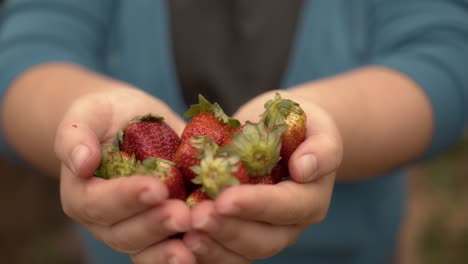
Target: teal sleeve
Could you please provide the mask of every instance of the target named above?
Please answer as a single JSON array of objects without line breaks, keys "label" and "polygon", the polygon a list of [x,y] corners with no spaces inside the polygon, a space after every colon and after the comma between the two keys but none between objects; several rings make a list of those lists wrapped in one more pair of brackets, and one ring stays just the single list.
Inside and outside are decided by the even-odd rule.
[{"label": "teal sleeve", "polygon": [[432,142],[421,159],[428,159],[446,150],[456,142],[463,133],[468,120],[468,2],[464,0],[395,0],[391,1],[377,0],[374,7],[373,40],[374,45],[372,49],[373,64],[382,65],[399,71],[407,75],[423,89],[431,103],[433,108],[435,125]]},{"label": "teal sleeve", "polygon": [[[106,36],[112,17],[113,6],[116,1],[107,0],[8,0],[1,11],[0,26],[0,99],[2,99],[11,82],[15,80],[21,73],[34,66],[42,63],[58,61],[78,64],[97,71],[102,68],[103,56],[106,44]],[[2,132],[4,128],[0,128],[0,153],[12,156],[13,152],[9,149]],[[31,96],[34,96],[34,91],[31,91]]]}]

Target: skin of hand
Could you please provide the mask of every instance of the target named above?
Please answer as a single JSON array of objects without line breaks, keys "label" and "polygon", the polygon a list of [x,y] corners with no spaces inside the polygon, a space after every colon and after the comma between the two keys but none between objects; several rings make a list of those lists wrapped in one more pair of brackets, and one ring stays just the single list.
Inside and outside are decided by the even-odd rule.
[{"label": "skin of hand", "polygon": [[190,211],[183,201],[168,199],[168,191],[164,184],[153,178],[145,176],[135,176],[110,180],[104,180],[91,175],[98,166],[101,158],[100,143],[111,143],[117,131],[135,116],[150,112],[164,116],[167,123],[180,134],[185,124],[176,114],[154,97],[131,87],[115,88],[85,94],[74,101],[65,114],[57,130],[55,144],[55,149],[58,159],[62,162],[60,180],[62,206],[66,214],[86,227],[97,238],[117,251],[129,254],[134,263],[169,263],[170,258],[177,258],[178,263],[195,263],[195,256],[184,244],[181,239],[167,239],[172,235],[189,230],[191,218]]},{"label": "skin of hand", "polygon": [[[303,100],[287,91],[270,91],[254,98],[241,107],[235,115],[241,122],[248,120],[255,122],[263,111],[264,102],[273,98],[276,92],[280,92],[283,98],[291,99],[299,103],[307,115],[307,134],[306,139],[294,153],[289,162],[289,168],[291,180],[281,182],[275,185],[244,185],[232,187],[226,190],[214,201],[205,201],[192,209],[192,230],[184,235],[184,242],[196,255],[198,263],[250,263],[258,259],[262,259],[273,256],[292,244],[306,228],[323,220],[327,213],[335,180],[335,172],[341,163],[343,150],[340,135],[334,122],[326,112],[317,105]],[[259,113],[257,119],[252,119],[253,113]]]},{"label": "skin of hand", "polygon": [[[136,263],[167,263],[170,257],[176,257],[179,263],[195,263],[195,256],[187,248],[191,248],[200,263],[213,263],[213,259],[223,259],[222,263],[245,263],[253,259],[273,255],[294,241],[306,227],[321,220],[325,215],[334,181],[352,181],[375,176],[412,160],[422,153],[430,141],[433,125],[431,108],[428,100],[419,86],[405,75],[382,67],[367,67],[303,85],[280,93],[285,97],[298,101],[308,114],[308,139],[294,154],[289,166],[293,181],[284,182],[274,186],[254,186],[255,193],[247,186],[234,187],[222,194],[216,202],[205,202],[190,213],[184,205],[179,204],[181,210],[171,210],[172,205],[167,205],[163,186],[155,180],[142,177],[114,181],[115,186],[92,177],[92,170],[96,168],[100,159],[99,143],[111,141],[114,132],[136,114],[142,114],[152,110],[166,117],[171,126],[180,132],[184,124],[164,103],[130,87],[72,65],[52,63],[31,69],[15,81],[3,101],[2,121],[6,136],[21,156],[42,170],[53,175],[59,175],[58,167],[62,162],[62,200],[65,212],[73,218],[91,228],[90,222],[95,223],[93,233],[102,240],[117,244],[111,246],[117,250],[130,253]],[[118,224],[102,223],[117,211],[124,212],[137,211],[141,213],[157,208],[166,208],[170,219],[181,219],[179,227],[188,222],[194,229],[186,234],[182,244],[180,240],[156,241],[144,251],[133,248],[123,248],[136,238],[119,238],[139,231],[117,233]],[[271,91],[255,98],[240,108],[235,117],[244,121],[263,111],[263,102],[274,97]],[[150,205],[140,205],[140,209],[131,209],[137,196],[146,191],[158,190],[160,197],[146,198]],[[299,165],[299,157],[312,150],[317,160],[318,168],[314,174],[312,167]],[[217,236],[209,227],[211,221],[223,228]],[[255,237],[246,232],[236,233],[249,226],[257,233]],[[150,221],[154,228],[154,219],[137,224],[138,228],[147,228]],[[111,192],[120,194],[117,203],[106,194]],[[79,151],[78,145],[87,145],[89,153]],[[256,237],[262,237],[271,234],[265,241],[255,241]],[[269,204],[278,204],[277,208],[267,208]],[[153,235],[157,228],[145,231]],[[242,237],[243,244],[236,243],[238,237]],[[261,224],[268,228],[259,233]],[[171,235],[158,233],[159,238]],[[237,234],[228,233],[227,226]],[[154,184],[148,187],[144,181]],[[33,88],[35,96],[30,96]],[[309,160],[306,164],[315,164]],[[124,221],[139,217],[130,217]]]},{"label": "skin of hand", "polygon": [[[334,181],[357,181],[378,176],[393,169],[403,166],[419,157],[430,143],[434,125],[431,104],[421,87],[409,77],[402,73],[388,68],[376,66],[367,66],[324,79],[302,84],[285,91],[279,91],[284,97],[298,102],[307,114],[307,139],[295,152],[289,162],[289,169],[292,181],[286,181],[270,186],[237,186],[228,189],[219,196],[215,202],[206,202],[193,209],[192,216],[192,224],[194,231],[187,233],[184,239],[185,244],[195,252],[200,263],[216,263],[223,259],[222,263],[248,263],[255,259],[260,259],[274,255],[295,241],[301,232],[311,225],[319,222],[325,217],[330,200]],[[263,105],[266,100],[273,98],[273,91],[258,96],[240,108],[236,117],[242,121],[248,120],[257,113],[263,112]],[[307,157],[309,153],[315,154],[316,160]]]}]

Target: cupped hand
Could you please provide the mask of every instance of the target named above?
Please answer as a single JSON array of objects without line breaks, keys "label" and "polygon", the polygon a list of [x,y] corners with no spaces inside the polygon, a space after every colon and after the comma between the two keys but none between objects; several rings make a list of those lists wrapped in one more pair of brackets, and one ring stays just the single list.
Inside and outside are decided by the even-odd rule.
[{"label": "cupped hand", "polygon": [[322,108],[287,91],[272,91],[254,98],[239,109],[235,116],[242,122],[249,120],[254,122],[259,120],[259,116],[264,110],[263,106],[266,101],[273,98],[276,92],[280,92],[283,98],[291,99],[299,103],[307,115],[307,131],[306,140],[298,147],[289,160],[289,169],[291,180],[287,180],[274,185],[242,185],[229,188],[222,193],[215,201],[207,201],[200,204],[192,210],[192,230],[185,235],[184,242],[195,254],[199,263],[248,263],[273,256],[294,243],[303,231],[312,225],[321,222],[326,216],[330,202],[335,179],[335,172],[341,163],[342,155],[342,147],[341,138],[337,128],[332,119]]},{"label": "cupped hand", "polygon": [[86,227],[97,238],[115,250],[130,255],[134,263],[169,263],[170,258],[176,258],[179,263],[195,264],[195,257],[180,239],[167,239],[175,234],[187,231],[190,227],[190,211],[183,201],[168,199],[168,191],[165,185],[156,179],[145,176],[135,176],[110,180],[105,180],[92,176],[93,171],[99,166],[101,156],[100,144],[112,142],[118,130],[124,126],[131,118],[151,112],[164,117],[166,122],[180,134],[185,124],[167,105],[145,93],[130,87],[117,87],[87,94],[77,99],[70,107],[57,130],[55,146],[56,153],[61,162],[61,199],[63,208],[66,214]]}]

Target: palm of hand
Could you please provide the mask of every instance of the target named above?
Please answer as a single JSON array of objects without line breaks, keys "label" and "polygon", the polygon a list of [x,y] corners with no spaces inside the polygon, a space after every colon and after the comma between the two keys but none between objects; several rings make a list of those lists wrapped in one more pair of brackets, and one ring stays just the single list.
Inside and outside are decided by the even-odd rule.
[{"label": "palm of hand", "polygon": [[152,97],[135,89],[123,87],[110,90],[103,90],[85,95],[75,101],[65,114],[56,134],[55,150],[58,158],[62,163],[61,178],[61,194],[62,206],[66,214],[83,225],[97,238],[117,251],[129,254],[135,263],[166,263],[170,257],[175,255],[185,263],[194,263],[194,257],[179,239],[167,240],[170,236],[188,230],[190,225],[190,211],[182,200],[168,200],[168,191],[163,183],[151,177],[137,176],[106,181],[92,176],[100,161],[100,145],[114,140],[117,131],[126,125],[130,119],[150,112],[164,116],[167,123],[180,133],[184,125],[183,121],[163,103]]},{"label": "palm of hand", "polygon": [[[273,186],[241,186],[228,189],[215,201],[204,202],[191,211],[182,201],[167,200],[167,190],[162,184],[145,177],[132,177],[107,183],[88,177],[99,161],[99,144],[112,141],[117,131],[133,117],[151,112],[165,116],[172,127],[180,133],[185,125],[169,108],[163,106],[155,99],[141,92],[130,89],[124,89],[110,93],[104,91],[86,96],[76,101],[67,113],[57,135],[56,151],[64,163],[62,171],[62,201],[66,213],[86,225],[91,232],[116,250],[130,254],[135,263],[144,263],[149,260],[165,264],[171,256],[175,256],[184,263],[194,263],[196,258],[198,263],[245,263],[274,255],[295,241],[304,229],[324,218],[330,201],[335,171],[341,160],[341,148],[339,136],[332,120],[317,105],[295,98],[290,98],[299,101],[309,117],[306,140],[291,157],[289,168],[293,181],[286,181]],[[258,121],[263,110],[263,104],[274,96],[275,90],[254,98],[239,109],[235,116],[241,121]],[[91,149],[87,160],[74,172],[70,156],[77,144],[86,143]],[[301,162],[301,157],[313,153],[317,165],[313,171]],[[183,240],[174,239],[166,240],[174,233],[188,231]],[[70,124],[79,125],[81,129],[72,129]],[[116,197],[116,193],[123,194]]]},{"label": "palm of hand", "polygon": [[[341,161],[342,147],[340,136],[334,123],[327,113],[318,106],[286,91],[279,91],[287,97],[301,104],[308,117],[306,141],[302,143],[292,156],[289,162],[289,170],[292,180],[273,185],[243,185],[230,188],[221,194],[214,202],[210,201],[202,203],[192,211],[192,225],[194,229],[185,236],[184,240],[187,245],[194,250],[199,263],[249,263],[257,259],[262,259],[276,254],[293,243],[306,228],[323,220],[329,207],[336,171]],[[264,102],[272,98],[277,91],[270,91],[254,98],[242,106],[234,116],[242,122],[249,121],[256,122],[260,119],[260,115],[264,110]]]}]

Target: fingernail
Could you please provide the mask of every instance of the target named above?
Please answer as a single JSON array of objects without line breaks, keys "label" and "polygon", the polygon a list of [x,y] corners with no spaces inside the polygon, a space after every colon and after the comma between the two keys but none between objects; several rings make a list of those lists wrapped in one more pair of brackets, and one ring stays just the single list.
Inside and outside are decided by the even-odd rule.
[{"label": "fingernail", "polygon": [[311,154],[307,154],[299,158],[298,162],[299,166],[299,174],[300,178],[303,182],[307,182],[313,180],[316,173],[318,169],[318,164],[316,156]]},{"label": "fingernail", "polygon": [[177,259],[175,257],[171,257],[168,261],[169,264],[178,264],[179,263]]},{"label": "fingernail", "polygon": [[154,190],[150,188],[146,188],[140,195],[140,201],[144,204],[148,205],[152,205],[156,204],[159,200],[159,196]]},{"label": "fingernail", "polygon": [[232,202],[225,205],[217,207],[217,210],[219,214],[226,215],[235,215],[239,213],[240,213],[241,209]]},{"label": "fingernail", "polygon": [[206,231],[212,231],[212,232],[216,231],[217,227],[217,225],[215,221],[212,216],[208,215],[206,215],[201,220],[193,222],[193,228],[196,229]]},{"label": "fingernail", "polygon": [[205,244],[201,241],[197,241],[189,245],[190,250],[198,254],[205,254],[207,252],[207,248]]},{"label": "fingernail", "polygon": [[71,156],[71,170],[75,173],[73,174],[78,175],[81,167],[84,162],[88,159],[90,152],[88,147],[84,145],[79,145],[72,151]]},{"label": "fingernail", "polygon": [[189,227],[187,226],[181,225],[174,220],[172,219],[168,219],[163,222],[164,229],[165,228],[170,231],[179,232],[185,232],[189,230]]}]

